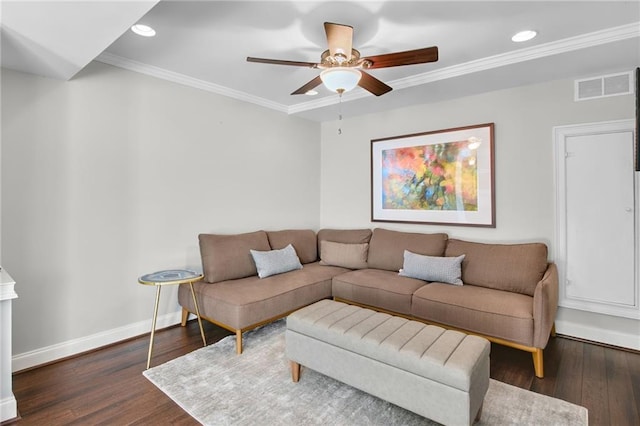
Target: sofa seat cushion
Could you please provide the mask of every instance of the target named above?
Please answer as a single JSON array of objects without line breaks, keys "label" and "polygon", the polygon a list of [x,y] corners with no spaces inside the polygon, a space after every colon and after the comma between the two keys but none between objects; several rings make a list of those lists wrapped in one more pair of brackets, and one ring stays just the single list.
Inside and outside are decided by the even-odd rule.
[{"label": "sofa seat cushion", "polygon": [[397,272],[374,269],[361,269],[334,276],[332,287],[333,297],[382,309],[410,316],[412,294],[421,287],[427,285],[425,281],[407,277],[399,276]]},{"label": "sofa seat cushion", "polygon": [[[266,320],[272,319],[299,308],[331,296],[331,278],[349,270],[343,268],[328,266],[321,266],[316,262],[305,265],[300,269],[261,279],[257,276],[225,281],[212,284],[201,282],[193,284],[202,316],[220,322],[235,329],[243,329]],[[186,308],[191,312],[195,311],[188,285],[181,285],[178,296],[180,305]]]},{"label": "sofa seat cushion", "polygon": [[526,295],[470,285],[454,286],[442,283],[431,283],[420,288],[413,294],[412,305],[412,315],[417,318],[515,342],[529,346],[533,345],[534,328],[533,311],[533,298]]}]

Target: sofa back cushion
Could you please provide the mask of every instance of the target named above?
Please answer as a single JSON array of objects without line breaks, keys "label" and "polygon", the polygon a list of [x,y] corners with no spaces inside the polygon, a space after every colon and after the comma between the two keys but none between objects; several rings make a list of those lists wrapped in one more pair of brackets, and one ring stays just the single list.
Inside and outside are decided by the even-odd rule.
[{"label": "sofa back cushion", "polygon": [[314,262],[318,260],[318,252],[316,234],[313,230],[283,230],[279,231],[267,231],[267,236],[271,249],[276,250],[282,249],[291,244],[294,248],[302,264]]},{"label": "sofa back cushion", "polygon": [[347,244],[358,244],[369,243],[372,233],[370,229],[322,229],[317,233],[318,245],[323,240]]},{"label": "sofa back cushion", "polygon": [[489,244],[464,241],[456,239],[449,239],[444,256],[456,256],[465,255],[462,265],[462,279],[465,284],[469,284],[524,294],[533,296],[537,284],[542,278],[547,268],[547,246],[542,243],[510,244]]},{"label": "sofa back cushion", "polygon": [[381,228],[374,228],[369,247],[368,257],[367,261],[370,268],[394,271],[398,272],[403,267],[404,255],[404,251],[407,250],[417,254],[429,256],[443,256],[445,250],[447,239],[447,234],[441,233],[428,234],[401,232],[388,230]]},{"label": "sofa back cushion", "polygon": [[249,233],[228,235],[212,234],[199,234],[199,241],[205,282],[214,283],[227,280],[243,278],[257,274],[257,270],[249,250],[267,251],[271,249],[266,231],[257,231]]}]

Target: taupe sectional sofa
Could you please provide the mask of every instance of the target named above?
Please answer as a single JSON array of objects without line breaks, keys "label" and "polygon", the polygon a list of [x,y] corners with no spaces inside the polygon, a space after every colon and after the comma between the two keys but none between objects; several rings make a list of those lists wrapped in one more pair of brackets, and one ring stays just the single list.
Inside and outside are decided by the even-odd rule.
[{"label": "taupe sectional sofa", "polygon": [[[262,231],[232,235],[200,234],[199,239],[205,279],[194,285],[202,318],[236,333],[238,354],[242,352],[242,332],[286,316],[297,309],[325,298],[329,298],[482,336],[491,341],[532,353],[536,377],[543,377],[543,351],[553,331],[558,299],[558,279],[556,265],[547,261],[547,246],[541,243],[513,244],[487,244],[451,239],[444,233],[423,234],[393,231],[381,228],[349,230],[323,229],[316,233],[311,230]],[[410,256],[452,264],[458,263],[463,285],[414,278],[402,268],[412,266]],[[300,261],[298,268],[260,279],[251,249],[263,254],[281,250],[291,244]],[[179,288],[179,302],[183,309],[183,326],[189,314],[196,311],[187,285]]]}]

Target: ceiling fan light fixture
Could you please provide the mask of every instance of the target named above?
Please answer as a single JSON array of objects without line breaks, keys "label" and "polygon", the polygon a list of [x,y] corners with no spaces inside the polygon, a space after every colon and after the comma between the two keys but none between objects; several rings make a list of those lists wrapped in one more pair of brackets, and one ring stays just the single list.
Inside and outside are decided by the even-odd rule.
[{"label": "ceiling fan light fixture", "polygon": [[321,72],[320,77],[326,88],[337,93],[341,93],[349,91],[355,88],[358,84],[362,75],[357,69],[341,67],[327,68]]},{"label": "ceiling fan light fixture", "polygon": [[132,31],[137,34],[141,36],[148,37],[152,37],[156,35],[156,31],[151,27],[146,25],[140,24],[136,24],[131,27]]}]

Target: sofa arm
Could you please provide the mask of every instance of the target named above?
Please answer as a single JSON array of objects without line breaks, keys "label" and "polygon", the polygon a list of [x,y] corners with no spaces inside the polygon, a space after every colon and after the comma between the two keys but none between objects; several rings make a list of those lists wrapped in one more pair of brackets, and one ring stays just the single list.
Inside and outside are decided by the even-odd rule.
[{"label": "sofa arm", "polygon": [[533,346],[537,348],[545,348],[549,338],[554,323],[558,305],[558,274],[556,265],[553,263],[549,263],[546,271],[542,279],[537,285],[535,290],[533,303],[534,329],[534,337]]}]

